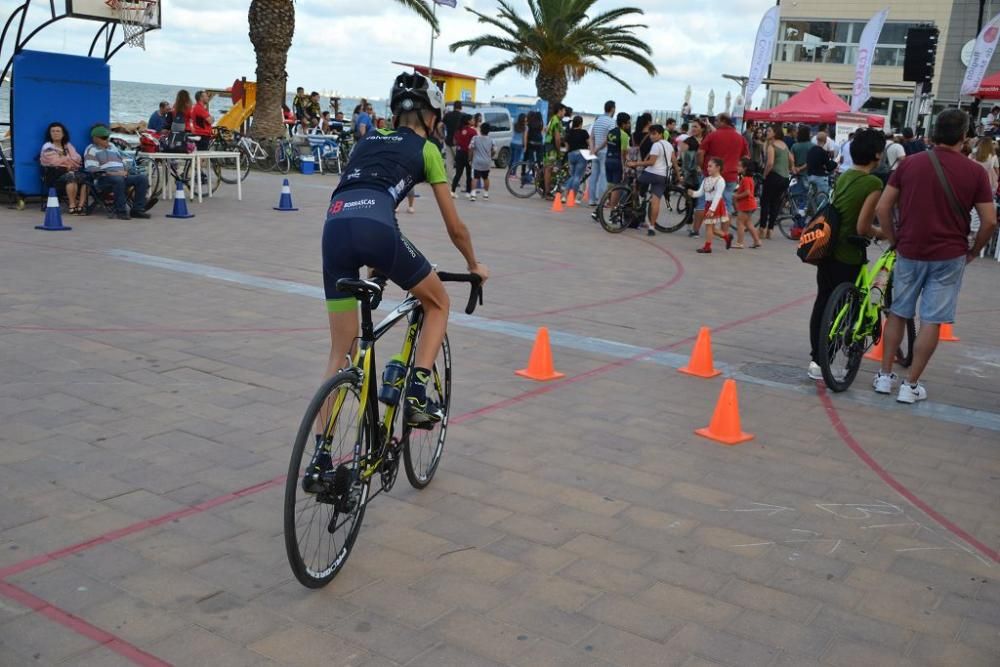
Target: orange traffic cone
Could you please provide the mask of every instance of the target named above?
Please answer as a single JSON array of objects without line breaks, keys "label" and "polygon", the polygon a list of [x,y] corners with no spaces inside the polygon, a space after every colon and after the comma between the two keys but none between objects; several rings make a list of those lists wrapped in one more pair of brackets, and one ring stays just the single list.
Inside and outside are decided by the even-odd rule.
[{"label": "orange traffic cone", "polygon": [[943,323],[940,327],[939,340],[943,342],[957,342],[961,339],[955,335],[953,329],[953,325],[949,323]]},{"label": "orange traffic cone", "polygon": [[754,436],[741,430],[736,384],[734,379],[727,379],[724,384],[709,426],[705,428],[694,430],[697,435],[728,445],[735,445],[751,440]]},{"label": "orange traffic cone", "polygon": [[551,211],[555,213],[562,213],[564,209],[562,204],[560,192],[556,192],[554,195]]},{"label": "orange traffic cone", "polygon": [[576,206],[576,200],[575,189],[570,189],[567,196],[567,200],[566,207],[568,208],[572,208]]},{"label": "orange traffic cone", "polygon": [[878,343],[867,353],[864,356],[865,359],[881,362],[883,357],[883,340],[884,339],[880,338]]},{"label": "orange traffic cone", "polygon": [[552,356],[548,331],[546,327],[541,327],[538,331],[529,360],[527,368],[515,371],[516,375],[538,381],[546,381],[561,378],[565,374],[555,371]]},{"label": "orange traffic cone", "polygon": [[711,341],[710,328],[701,326],[688,365],[679,369],[680,372],[703,378],[710,378],[721,374],[721,371],[714,368],[711,347]]}]

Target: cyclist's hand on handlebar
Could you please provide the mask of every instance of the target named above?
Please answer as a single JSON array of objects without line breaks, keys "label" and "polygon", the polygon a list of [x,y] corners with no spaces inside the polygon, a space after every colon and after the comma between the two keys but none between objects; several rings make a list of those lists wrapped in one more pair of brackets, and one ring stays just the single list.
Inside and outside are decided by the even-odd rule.
[{"label": "cyclist's hand on handlebar", "polygon": [[478,275],[481,279],[482,283],[485,283],[488,279],[489,275],[489,271],[488,267],[484,264],[478,262],[473,266],[469,267],[469,272]]}]

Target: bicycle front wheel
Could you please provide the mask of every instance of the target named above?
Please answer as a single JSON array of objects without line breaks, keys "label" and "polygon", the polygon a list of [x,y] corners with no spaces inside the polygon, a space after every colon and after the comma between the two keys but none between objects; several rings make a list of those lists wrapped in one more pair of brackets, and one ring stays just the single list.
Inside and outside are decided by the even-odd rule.
[{"label": "bicycle front wheel", "polygon": [[605,230],[610,233],[620,233],[629,227],[636,216],[643,215],[636,207],[635,197],[637,196],[629,186],[619,185],[607,190],[600,200],[596,209],[598,221]]},{"label": "bicycle front wheel", "polygon": [[[297,580],[307,588],[320,588],[330,582],[345,564],[360,529],[369,495],[369,479],[361,479],[361,473],[354,461],[354,447],[360,438],[362,456],[371,451],[374,444],[372,406],[368,405],[364,418],[358,419],[362,409],[361,386],[355,374],[342,370],[325,383],[313,398],[302,420],[293,447],[286,480],[284,500],[284,537],[288,561]],[[323,436],[317,442],[317,431]]]},{"label": "bicycle front wheel", "polygon": [[783,236],[787,239],[793,239],[792,231],[796,226],[798,218],[784,214],[783,214],[776,219],[776,225]]},{"label": "bicycle front wheel", "polygon": [[664,204],[661,208],[660,218],[664,221],[661,225],[659,218],[654,226],[657,231],[668,233],[672,233],[691,223],[693,218],[694,206],[693,200],[687,195],[687,191],[683,187],[669,186],[664,199]]},{"label": "bicycle front wheel", "polygon": [[416,489],[423,489],[431,482],[442,456],[447,431],[450,409],[452,370],[449,339],[445,335],[439,360],[434,365],[432,371],[432,382],[427,386],[428,398],[440,405],[444,413],[442,420],[429,429],[404,428],[402,439],[405,471],[410,484]]},{"label": "bicycle front wheel", "polygon": [[531,162],[523,161],[510,166],[506,171],[506,176],[505,180],[507,189],[513,196],[524,199],[529,198],[538,191],[537,180],[543,177],[539,166]]},{"label": "bicycle front wheel", "polygon": [[228,184],[237,184],[237,179],[245,180],[250,170],[250,160],[248,154],[241,148],[235,148],[231,146],[226,146],[219,149],[231,152],[239,151],[240,157],[239,171],[237,171],[236,157],[217,160],[213,160],[213,165],[218,165],[218,176],[220,180]]},{"label": "bicycle front wheel", "polygon": [[820,339],[817,343],[817,362],[821,368],[826,386],[835,392],[842,392],[848,389],[856,377],[866,346],[867,336],[856,340],[854,332],[857,323],[863,315],[864,305],[861,300],[861,294],[853,284],[845,282],[837,286],[829,298],[821,320],[819,332]]}]

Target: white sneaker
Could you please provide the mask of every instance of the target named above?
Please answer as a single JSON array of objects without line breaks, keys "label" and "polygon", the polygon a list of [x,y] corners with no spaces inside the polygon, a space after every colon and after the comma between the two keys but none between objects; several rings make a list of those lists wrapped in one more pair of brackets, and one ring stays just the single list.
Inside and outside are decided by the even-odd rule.
[{"label": "white sneaker", "polygon": [[807,374],[810,379],[815,380],[823,380],[823,376],[821,367],[815,362],[811,361],[809,364]]},{"label": "white sneaker", "polygon": [[879,371],[876,375],[873,381],[873,387],[876,393],[888,395],[892,393],[893,385],[898,378],[898,377],[895,373],[885,374]]},{"label": "white sneaker", "polygon": [[483,193],[483,199],[489,200],[489,192],[487,191]]},{"label": "white sneaker", "polygon": [[412,206],[408,206],[407,208],[407,212],[410,214],[414,214],[415,212],[415,208]]},{"label": "white sneaker", "polygon": [[457,199],[457,195],[455,191],[451,191],[451,196],[453,199]]},{"label": "white sneaker", "polygon": [[467,192],[466,195],[467,199],[471,201],[475,201],[475,197],[473,193],[471,192]]},{"label": "white sneaker", "polygon": [[897,402],[909,404],[913,404],[927,399],[927,393],[925,388],[919,383],[913,385],[908,382],[903,382],[900,386],[899,392],[897,398]]}]

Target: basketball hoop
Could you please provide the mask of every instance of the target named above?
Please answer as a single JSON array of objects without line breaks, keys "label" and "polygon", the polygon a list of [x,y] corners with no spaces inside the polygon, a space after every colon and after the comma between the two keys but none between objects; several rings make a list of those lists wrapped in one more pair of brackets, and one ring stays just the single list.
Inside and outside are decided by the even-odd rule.
[{"label": "basketball hoop", "polygon": [[144,49],[144,36],[148,27],[155,24],[156,14],[158,7],[158,0],[105,0],[108,7],[117,14],[122,27],[125,43],[130,46]]}]

